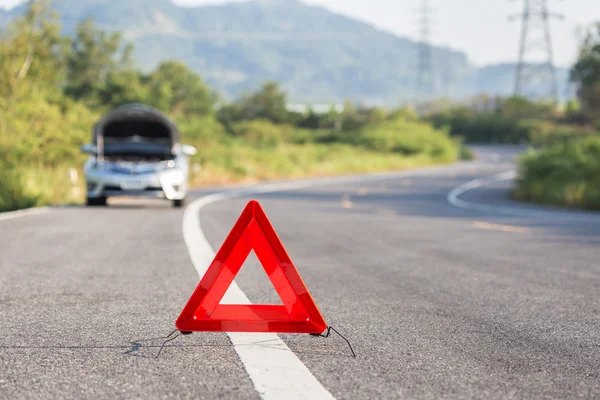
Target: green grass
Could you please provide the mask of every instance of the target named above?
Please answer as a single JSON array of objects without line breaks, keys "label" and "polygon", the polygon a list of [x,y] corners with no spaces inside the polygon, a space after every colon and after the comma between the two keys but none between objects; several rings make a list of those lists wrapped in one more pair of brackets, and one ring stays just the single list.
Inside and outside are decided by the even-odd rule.
[{"label": "green grass", "polygon": [[222,184],[236,182],[254,182],[263,180],[341,175],[360,173],[369,173],[412,168],[451,161],[452,160],[440,160],[425,154],[406,156],[395,153],[383,153],[345,144],[325,144],[311,143],[303,145],[285,143],[270,149],[252,147],[246,144],[241,143],[228,146],[216,144],[209,147],[201,158],[202,168],[199,173],[192,174],[192,185]]},{"label": "green grass", "polygon": [[65,167],[40,168],[27,166],[22,168],[4,169],[0,174],[0,212],[22,209],[31,207],[58,204],[78,204],[83,202],[85,193],[84,182],[81,169],[77,172],[79,179],[75,184],[71,182],[70,173],[71,168]]},{"label": "green grass", "polygon": [[[35,206],[38,202],[38,198],[26,190],[22,177],[17,171],[3,168],[0,171],[0,212],[9,211],[27,208]],[[4,167],[7,165],[1,165]]]},{"label": "green grass", "polygon": [[594,137],[557,145],[538,151],[530,151],[519,159],[519,175],[514,192],[515,198],[542,204],[593,210],[600,210],[600,137]]},{"label": "green grass", "polygon": [[265,120],[246,121],[234,126],[231,136],[211,124],[215,133],[198,134],[199,130],[186,123],[181,126],[184,140],[198,148],[199,154],[192,161],[202,165],[201,171],[192,175],[193,185],[239,182],[254,182],[269,179],[295,178],[377,172],[410,168],[438,163],[457,161],[459,144],[444,131],[436,130],[427,124],[407,120],[401,116],[383,123],[371,125],[358,132],[345,132],[309,131],[285,125],[276,125]]}]

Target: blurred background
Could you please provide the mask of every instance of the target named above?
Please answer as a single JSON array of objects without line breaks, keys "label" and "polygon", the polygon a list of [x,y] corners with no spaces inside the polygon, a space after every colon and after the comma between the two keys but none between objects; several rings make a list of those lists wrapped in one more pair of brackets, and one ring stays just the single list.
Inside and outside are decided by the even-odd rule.
[{"label": "blurred background", "polygon": [[192,182],[195,186],[274,179],[383,171],[473,159],[468,144],[527,144],[533,149],[522,157],[514,197],[535,202],[595,209],[600,207],[600,12],[595,0],[496,0],[483,2],[475,0],[257,0],[245,1],[167,0],[39,0],[26,2],[0,0],[0,129],[0,211],[46,204],[82,202],[85,186],[81,171],[85,157],[78,148],[90,140],[92,125],[104,113],[121,104],[140,102],[160,109],[173,118],[182,132],[182,140],[199,148],[193,159]]}]

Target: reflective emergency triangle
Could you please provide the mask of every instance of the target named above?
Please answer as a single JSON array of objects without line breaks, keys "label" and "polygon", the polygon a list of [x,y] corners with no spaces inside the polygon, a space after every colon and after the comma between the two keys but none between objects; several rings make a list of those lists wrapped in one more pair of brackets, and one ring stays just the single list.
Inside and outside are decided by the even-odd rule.
[{"label": "reflective emergency triangle", "polygon": [[[276,233],[259,203],[253,200],[249,202],[176,321],[176,328],[182,332],[210,331],[227,332],[315,333],[323,333],[327,328],[326,323]],[[253,249],[280,297],[284,305],[267,305],[259,304],[243,305],[219,304],[252,249]]]}]

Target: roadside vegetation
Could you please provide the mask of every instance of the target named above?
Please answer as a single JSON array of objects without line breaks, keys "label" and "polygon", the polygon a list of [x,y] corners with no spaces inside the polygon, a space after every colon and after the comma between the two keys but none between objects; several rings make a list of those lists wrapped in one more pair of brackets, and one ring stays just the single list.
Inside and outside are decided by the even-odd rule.
[{"label": "roadside vegetation", "polygon": [[436,163],[454,162],[459,156],[460,139],[450,137],[444,129],[436,129],[407,110],[388,111],[368,108],[356,108],[349,102],[343,112],[332,111],[326,114],[289,112],[286,107],[286,95],[275,82],[267,82],[254,93],[245,94],[233,102],[226,102],[185,65],[177,61],[164,62],[151,72],[144,75],[133,67],[132,47],[124,42],[119,34],[101,31],[91,20],[81,22],[73,38],[62,36],[58,17],[43,0],[31,2],[27,15],[12,24],[0,37],[0,211],[57,203],[81,202],[85,193],[81,168],[86,156],[80,153],[80,146],[90,140],[93,124],[103,113],[120,104],[138,102],[158,108],[174,119],[180,128],[183,142],[198,147],[198,153],[192,160],[192,184],[196,185],[293,177],[328,175],[401,169]]},{"label": "roadside vegetation", "polygon": [[479,96],[473,100],[471,105],[451,106],[441,111],[432,113],[425,118],[437,128],[447,127],[453,136],[459,136],[471,144],[526,144],[537,147],[541,147],[569,141],[575,139],[598,135],[598,127],[593,119],[582,111],[579,102],[574,100],[568,103],[564,109],[560,109],[552,103],[533,102],[521,97],[503,98],[490,98],[486,96]]},{"label": "roadside vegetation", "polygon": [[[532,151],[520,159],[519,164],[520,173],[514,193],[517,198],[543,204],[582,208],[593,210],[600,210],[600,136],[585,134],[570,140],[564,140],[569,135],[564,135],[562,140],[557,141],[551,146],[538,151]],[[590,125],[589,131],[600,130],[600,22],[589,33],[580,51],[579,60],[572,70],[572,80],[577,83],[580,103],[579,119]]]},{"label": "roadside vegetation", "polygon": [[573,141],[569,143],[552,146],[537,152],[533,151],[526,155],[520,160],[519,169],[519,177],[515,191],[515,197],[520,199],[542,204],[596,210],[600,210],[600,137],[596,137]]}]

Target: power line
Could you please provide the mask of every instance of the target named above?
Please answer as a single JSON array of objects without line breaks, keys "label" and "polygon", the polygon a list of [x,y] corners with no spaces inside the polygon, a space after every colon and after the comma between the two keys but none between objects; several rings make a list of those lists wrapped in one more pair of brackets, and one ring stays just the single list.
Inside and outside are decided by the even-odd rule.
[{"label": "power line", "polygon": [[[554,64],[550,24],[550,18],[556,18],[563,19],[563,16],[549,11],[548,0],[523,0],[524,6],[522,14],[510,17],[511,21],[517,18],[521,19],[521,32],[518,62],[515,81],[514,94],[518,96],[543,98],[547,98],[557,101],[558,95],[556,72]],[[537,55],[541,60],[533,60]]]},{"label": "power line", "polygon": [[428,0],[421,0],[421,6],[419,10],[419,40],[417,50],[418,65],[417,66],[417,95],[418,101],[422,102],[435,95],[433,56],[431,41],[431,27],[432,21],[431,17],[432,11]]}]

